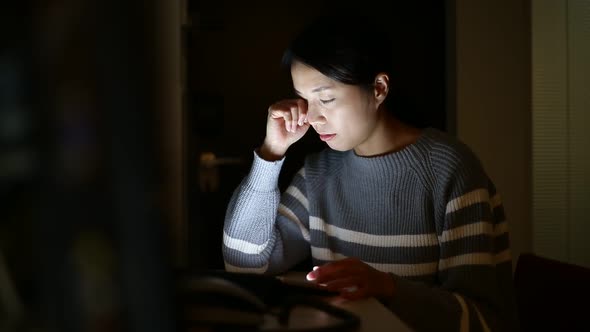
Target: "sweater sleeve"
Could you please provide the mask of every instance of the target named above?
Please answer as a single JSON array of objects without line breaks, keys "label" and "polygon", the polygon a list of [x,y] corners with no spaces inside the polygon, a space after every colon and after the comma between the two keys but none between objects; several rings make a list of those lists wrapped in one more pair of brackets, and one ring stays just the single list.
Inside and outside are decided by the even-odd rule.
[{"label": "sweater sleeve", "polygon": [[470,154],[455,157],[446,151],[440,157],[432,156],[432,173],[435,177],[433,195],[440,251],[436,287],[394,276],[397,294],[390,304],[393,311],[418,331],[429,330],[458,331],[508,331],[515,330],[516,324],[515,306],[512,294],[512,269],[507,226],[501,201],[494,186],[484,172],[478,160]]},{"label": "sweater sleeve", "polygon": [[309,242],[309,223],[308,208],[305,186],[305,172],[303,168],[296,174],[287,190],[281,195],[278,186],[278,179],[284,159],[276,162],[265,161],[254,152],[254,160],[250,171],[234,192],[230,200],[226,213],[223,236],[223,254],[226,270],[230,271],[273,274],[278,274],[286,271],[308,257],[310,251]]}]

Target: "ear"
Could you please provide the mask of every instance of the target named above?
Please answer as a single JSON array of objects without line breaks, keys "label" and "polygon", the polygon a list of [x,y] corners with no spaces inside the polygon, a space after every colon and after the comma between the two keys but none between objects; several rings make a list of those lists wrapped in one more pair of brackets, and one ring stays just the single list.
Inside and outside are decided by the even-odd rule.
[{"label": "ear", "polygon": [[376,100],[378,106],[381,105],[387,96],[389,91],[389,79],[388,74],[384,73],[380,73],[376,75],[374,82],[374,89],[373,87],[374,92],[374,96]]}]

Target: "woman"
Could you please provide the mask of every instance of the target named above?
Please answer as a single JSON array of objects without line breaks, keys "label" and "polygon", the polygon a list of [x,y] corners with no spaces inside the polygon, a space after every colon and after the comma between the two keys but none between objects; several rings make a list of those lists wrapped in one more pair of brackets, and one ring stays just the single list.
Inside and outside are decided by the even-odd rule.
[{"label": "woman", "polygon": [[[283,59],[290,71],[294,88],[299,98],[279,101],[269,107],[265,141],[255,152],[252,168],[235,192],[228,207],[224,229],[223,252],[227,270],[275,274],[285,272],[311,255],[314,265],[307,277],[327,289],[339,291],[344,298],[357,299],[370,296],[378,298],[410,326],[418,330],[456,330],[473,327],[477,330],[509,330],[514,326],[509,239],[501,201],[478,159],[468,147],[447,134],[432,128],[420,129],[403,122],[389,111],[387,105],[391,79],[396,79],[390,65],[392,54],[382,29],[367,20],[346,20],[323,17],[307,28],[294,40]],[[311,126],[330,149],[307,156],[303,168],[296,174],[287,190],[281,195],[278,188],[278,178],[287,149],[304,136]]]}]

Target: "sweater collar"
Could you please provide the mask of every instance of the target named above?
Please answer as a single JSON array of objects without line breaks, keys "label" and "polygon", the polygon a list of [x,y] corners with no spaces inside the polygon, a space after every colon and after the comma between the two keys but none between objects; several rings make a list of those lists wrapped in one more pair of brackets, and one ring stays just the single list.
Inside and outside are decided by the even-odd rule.
[{"label": "sweater collar", "polygon": [[415,142],[398,151],[381,155],[368,157],[360,156],[355,153],[353,149],[346,152],[345,164],[356,169],[371,171],[371,170],[379,172],[389,170],[390,172],[392,168],[406,167],[412,164],[416,159],[418,155],[422,155],[426,147],[428,138],[432,135],[434,128],[425,128]]}]

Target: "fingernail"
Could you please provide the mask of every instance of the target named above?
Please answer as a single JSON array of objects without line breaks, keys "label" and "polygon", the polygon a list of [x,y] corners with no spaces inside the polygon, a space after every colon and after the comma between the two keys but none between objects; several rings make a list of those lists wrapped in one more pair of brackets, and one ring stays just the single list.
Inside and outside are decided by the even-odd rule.
[{"label": "fingernail", "polygon": [[320,268],[318,267],[320,266],[315,266],[311,269],[314,271]]},{"label": "fingernail", "polygon": [[306,275],[306,279],[309,281],[312,281],[316,279],[316,276],[313,271],[311,272],[310,272]]}]

